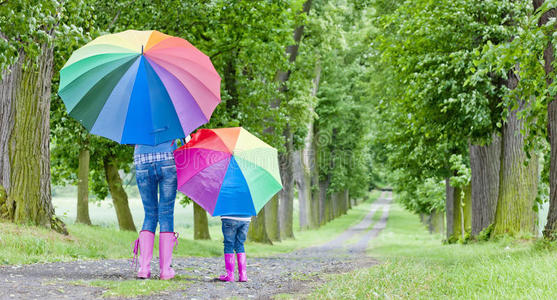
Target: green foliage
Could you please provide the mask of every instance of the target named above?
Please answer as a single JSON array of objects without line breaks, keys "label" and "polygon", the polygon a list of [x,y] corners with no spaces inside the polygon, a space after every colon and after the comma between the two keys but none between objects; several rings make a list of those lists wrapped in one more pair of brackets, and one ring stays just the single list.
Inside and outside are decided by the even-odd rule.
[{"label": "green foliage", "polygon": [[429,1],[376,1],[373,25],[380,29],[373,34],[372,50],[369,60],[375,73],[371,77],[375,112],[373,128],[380,133],[373,136],[374,159],[391,169],[391,180],[402,201],[410,201],[405,206],[420,210],[412,198],[416,196],[418,188],[429,178],[439,180],[452,177],[455,171],[459,174],[450,181],[456,184],[463,184],[470,180],[465,161],[454,170],[454,154],[467,158],[469,143],[487,143],[494,131],[498,131],[503,117],[503,97],[506,91],[501,73],[489,71],[489,64],[482,65],[481,54],[485,46],[503,44],[517,33],[509,17],[524,15],[524,1]]},{"label": "green foliage", "polygon": [[479,241],[489,241],[494,228],[494,224],[492,223],[487,227],[482,230],[478,235],[476,239]]},{"label": "green foliage", "polygon": [[367,116],[371,113],[370,98],[368,65],[365,58],[367,50],[368,35],[370,29],[363,14],[357,11],[354,3],[347,1],[315,2],[307,30],[311,36],[305,41],[317,55],[317,63],[321,73],[315,111],[318,116],[314,124],[319,158],[318,162],[321,179],[330,181],[328,192],[332,193],[349,189],[351,197],[358,197],[365,194],[371,184],[371,159],[369,148],[370,121]]}]

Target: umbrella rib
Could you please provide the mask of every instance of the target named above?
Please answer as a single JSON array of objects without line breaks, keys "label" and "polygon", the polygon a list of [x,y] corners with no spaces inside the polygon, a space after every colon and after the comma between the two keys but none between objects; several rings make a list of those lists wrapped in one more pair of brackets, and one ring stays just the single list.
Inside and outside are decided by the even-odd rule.
[{"label": "umbrella rib", "polygon": [[[129,63],[134,59],[133,57],[124,61],[119,65],[106,73],[90,87],[87,89],[79,99],[77,99],[74,105],[70,110],[67,106],[68,114],[71,114],[83,99],[94,89],[99,86],[99,84],[101,81],[115,72],[120,71],[120,68],[129,64],[126,68],[126,72],[130,68],[133,63]],[[59,90],[58,94],[60,94],[67,90],[68,87],[79,79],[81,79],[88,74],[84,73],[78,77],[70,83],[65,86],[62,90]],[[103,67],[111,62],[106,63],[96,67],[91,70]],[[116,85],[111,89],[113,90]]]},{"label": "umbrella rib", "polygon": [[[108,64],[114,63],[115,61],[122,60],[129,58],[129,59],[133,59],[134,56],[138,56],[135,54],[130,53],[130,54],[112,59],[105,62],[90,69],[82,70],[84,71],[70,81],[66,83],[63,87],[59,88],[59,93],[63,91],[71,84],[77,80],[83,79],[81,77],[94,70],[107,65]],[[104,53],[100,54],[87,57],[75,62],[68,66],[62,69],[60,72],[67,71],[68,69],[69,68],[75,64],[80,62],[86,59],[93,58],[97,58],[100,56],[104,55],[121,54],[126,54],[124,53]],[[123,62],[122,65],[126,63],[127,62]],[[119,66],[115,68],[116,70]],[[110,71],[107,75],[111,72],[113,71]]]},{"label": "umbrella rib", "polygon": [[233,156],[228,153],[216,150],[209,149],[203,148],[186,148],[189,149],[202,149],[209,150],[217,152],[220,152],[228,154],[228,156],[224,156],[222,159],[219,159],[215,161],[203,168],[198,170],[194,173],[192,175],[189,180],[194,177],[199,173],[216,164],[226,159],[228,159],[232,157]]},{"label": "umbrella rib", "polygon": [[[198,107],[206,123],[210,120],[209,119],[205,114],[203,110],[199,104],[193,96],[190,91],[179,78],[176,77],[171,71],[167,73],[171,76],[192,96],[194,104]],[[150,61],[151,59],[147,57],[147,61],[151,64],[155,64],[164,69],[164,67],[157,63],[153,61]],[[160,79],[160,77],[156,70],[154,70],[157,75]],[[164,85],[164,81],[161,80],[161,81]],[[172,104],[175,108],[173,101]]]},{"label": "umbrella rib", "polygon": [[[212,64],[212,63],[208,57],[207,58],[209,63],[212,68],[205,66],[190,58],[166,53],[160,53],[160,55],[160,56],[164,57],[173,57],[178,58],[189,61],[190,62],[201,67],[202,68],[216,75],[220,78],[220,76]],[[170,48],[163,48],[158,51],[156,51],[160,49],[156,49],[150,52],[145,52],[146,56],[151,56],[156,58],[160,58],[157,54],[159,54],[158,52],[162,52],[162,50],[171,49],[181,49],[181,47],[172,47]]]},{"label": "umbrella rib", "polygon": [[[248,162],[252,164],[257,168],[261,169],[262,170],[266,173],[271,177],[274,179],[276,179],[268,170],[261,166],[255,163],[241,157],[235,157],[237,160],[238,158],[244,161]],[[282,182],[280,181],[278,181],[274,180],[277,182],[282,186]]]},{"label": "umbrella rib", "polygon": [[[183,71],[188,74],[198,82],[212,95],[217,99],[220,99],[220,97],[212,92],[209,87],[208,87],[200,80],[197,77],[187,70],[176,64],[172,62],[170,62],[162,58],[156,57],[150,57],[150,59],[163,61],[164,62],[167,64],[171,65]],[[189,90],[186,86],[186,88],[189,92]],[[217,103],[219,102],[221,101],[217,101]]]},{"label": "umbrella rib", "polygon": [[[110,44],[106,44],[102,43],[100,44],[96,44],[88,46],[86,45],[83,47],[75,51],[62,68],[62,70],[76,63],[88,58],[94,57],[99,55],[110,54],[127,54],[136,55],[140,54],[130,49]],[[89,50],[93,47],[95,47],[96,46],[100,46],[113,48],[113,50],[119,49],[123,50],[127,50],[125,51],[113,51],[109,52],[95,53],[91,55],[82,57],[77,60],[71,61],[75,58],[73,57],[78,55],[82,52],[86,52],[83,50]]]}]

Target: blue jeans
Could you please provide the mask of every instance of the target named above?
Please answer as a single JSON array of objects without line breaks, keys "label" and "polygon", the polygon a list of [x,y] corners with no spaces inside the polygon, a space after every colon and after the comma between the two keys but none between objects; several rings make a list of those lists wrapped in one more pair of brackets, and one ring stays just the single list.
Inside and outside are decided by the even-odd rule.
[{"label": "blue jeans", "polygon": [[139,191],[142,199],[145,215],[142,230],[147,230],[155,233],[157,227],[157,223],[160,224],[160,232],[174,232],[174,209],[177,186],[177,182],[176,167],[173,159],[136,165],[136,177]]},{"label": "blue jeans", "polygon": [[244,244],[245,240],[246,240],[250,222],[248,221],[243,221],[228,219],[221,219],[222,223],[222,230],[224,238],[224,253],[227,254],[239,253],[245,253]]}]

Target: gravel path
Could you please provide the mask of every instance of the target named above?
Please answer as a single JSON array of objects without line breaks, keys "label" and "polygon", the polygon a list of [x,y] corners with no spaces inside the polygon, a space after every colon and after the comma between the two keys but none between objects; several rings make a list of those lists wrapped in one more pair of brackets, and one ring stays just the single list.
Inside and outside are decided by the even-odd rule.
[{"label": "gravel path", "polygon": [[[174,258],[173,266],[185,287],[181,290],[167,291],[155,296],[138,297],[134,299],[219,299],[232,297],[262,299],[268,299],[277,294],[305,294],[313,287],[323,282],[323,273],[340,273],[371,266],[378,262],[366,255],[365,251],[370,241],[377,236],[386,225],[391,201],[391,192],[384,192],[364,219],[329,242],[320,246],[307,248],[289,253],[266,258],[250,258],[248,253],[248,282],[223,283],[214,281],[214,277],[222,272],[224,268],[223,259],[219,257],[209,258],[190,257],[186,258]],[[95,260],[11,266],[0,267],[0,299],[101,299],[104,288],[87,286],[86,282],[94,280],[135,280],[135,273],[130,271],[130,261],[126,259],[117,260]],[[373,224],[373,217],[378,210],[382,210],[381,219]],[[151,270],[158,270],[158,263],[154,263]],[[84,282],[84,284],[75,284],[75,282]]]}]

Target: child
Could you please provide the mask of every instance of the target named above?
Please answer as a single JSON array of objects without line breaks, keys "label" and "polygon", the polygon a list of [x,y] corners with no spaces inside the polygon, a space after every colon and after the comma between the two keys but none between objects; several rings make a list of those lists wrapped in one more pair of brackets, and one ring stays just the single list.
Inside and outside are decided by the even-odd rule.
[{"label": "child", "polygon": [[221,275],[218,279],[222,281],[233,282],[234,280],[234,252],[236,252],[238,266],[239,282],[247,282],[246,265],[246,256],[244,246],[248,231],[251,218],[250,216],[238,215],[221,216],[222,228],[224,239],[224,252],[226,275]]}]

